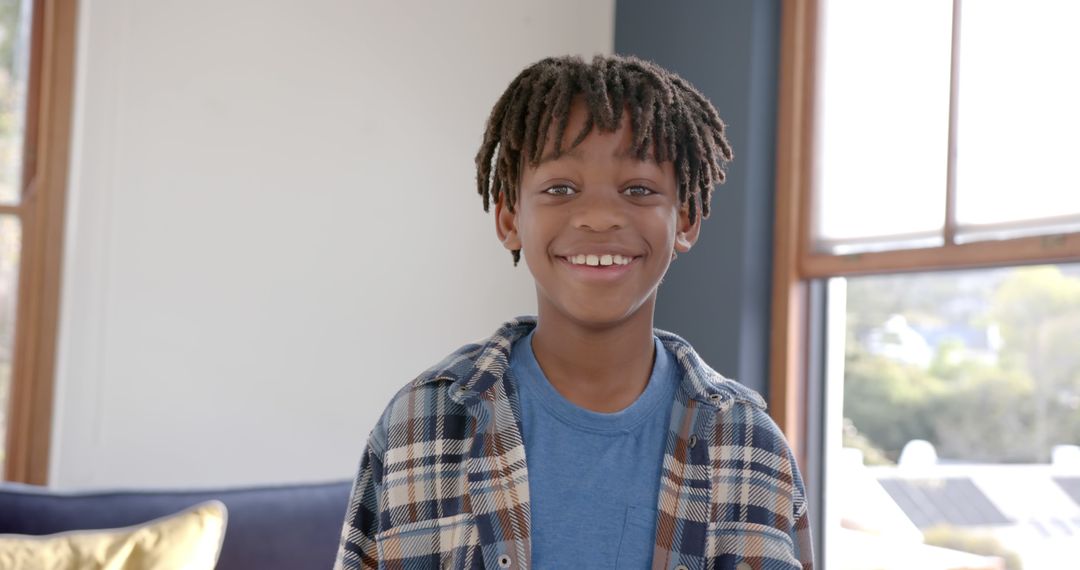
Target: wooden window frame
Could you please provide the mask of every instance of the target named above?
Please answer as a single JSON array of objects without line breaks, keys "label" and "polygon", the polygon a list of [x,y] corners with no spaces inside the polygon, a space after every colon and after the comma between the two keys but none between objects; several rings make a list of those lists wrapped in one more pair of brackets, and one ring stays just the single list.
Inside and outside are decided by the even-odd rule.
[{"label": "wooden window frame", "polygon": [[34,0],[31,17],[30,58],[25,125],[22,194],[18,204],[0,206],[0,213],[17,216],[21,223],[22,237],[18,277],[14,340],[4,470],[5,480],[43,485],[47,484],[51,433],[65,212],[70,150],[76,50],[76,35],[79,5],[78,0]]},{"label": "wooden window frame", "polygon": [[806,461],[808,421],[820,421],[805,406],[810,363],[807,352],[811,336],[809,284],[811,280],[872,274],[959,269],[1080,261],[1080,232],[999,240],[956,243],[955,204],[955,139],[959,41],[961,0],[953,0],[953,17],[949,117],[949,161],[945,191],[946,217],[943,229],[943,246],[841,255],[816,252],[812,250],[811,221],[815,174],[814,146],[820,0],[783,0],[782,7],[777,131],[775,219],[769,385],[770,405],[777,423],[786,434],[800,463]]}]

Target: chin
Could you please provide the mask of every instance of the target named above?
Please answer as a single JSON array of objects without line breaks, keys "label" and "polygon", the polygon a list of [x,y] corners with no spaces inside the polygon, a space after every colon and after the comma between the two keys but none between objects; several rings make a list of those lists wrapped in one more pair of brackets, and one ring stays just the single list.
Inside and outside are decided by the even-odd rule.
[{"label": "chin", "polygon": [[639,303],[613,303],[602,306],[580,306],[576,304],[562,305],[560,312],[570,320],[584,327],[593,328],[606,328],[618,325],[628,320],[642,310],[647,310],[647,302]]}]

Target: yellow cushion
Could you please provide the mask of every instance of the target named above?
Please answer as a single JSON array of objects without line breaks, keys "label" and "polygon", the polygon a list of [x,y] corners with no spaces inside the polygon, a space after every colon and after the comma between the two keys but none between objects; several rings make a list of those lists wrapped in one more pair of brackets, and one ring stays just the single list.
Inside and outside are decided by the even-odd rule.
[{"label": "yellow cushion", "polygon": [[18,568],[24,570],[214,570],[224,535],[227,517],[225,505],[219,501],[208,501],[175,514],[160,518],[141,525],[118,529],[73,531],[44,536],[0,534],[0,568]]}]

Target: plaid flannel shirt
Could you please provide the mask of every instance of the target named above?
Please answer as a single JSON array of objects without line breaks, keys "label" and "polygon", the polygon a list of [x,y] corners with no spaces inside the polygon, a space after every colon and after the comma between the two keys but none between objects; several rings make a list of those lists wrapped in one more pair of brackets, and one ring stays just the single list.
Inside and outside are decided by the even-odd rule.
[{"label": "plaid flannel shirt", "polygon": [[[506,323],[481,344],[466,345],[406,385],[393,398],[370,435],[352,491],[335,569],[489,568],[522,570],[530,568],[530,497],[518,399],[513,383],[504,381],[511,345],[535,326],[536,317],[520,317]],[[673,405],[662,470],[652,564],[653,570],[727,569],[784,570],[814,567],[804,488],[789,446],[756,392],[725,378],[708,367],[685,340],[658,328],[654,333],[675,356],[683,377]]]}]

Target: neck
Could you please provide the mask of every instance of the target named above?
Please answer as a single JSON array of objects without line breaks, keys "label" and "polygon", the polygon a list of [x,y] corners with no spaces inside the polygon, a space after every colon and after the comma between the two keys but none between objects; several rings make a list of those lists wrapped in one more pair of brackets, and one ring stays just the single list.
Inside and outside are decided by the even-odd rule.
[{"label": "neck", "polygon": [[593,411],[609,413],[621,410],[633,403],[646,387],[653,368],[654,357],[653,318],[654,297],[627,319],[611,325],[593,326],[575,321],[551,307],[540,306],[532,346],[537,361],[548,380],[556,390],[574,404]]}]

